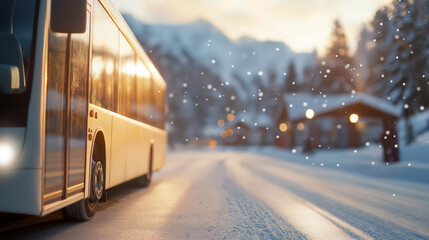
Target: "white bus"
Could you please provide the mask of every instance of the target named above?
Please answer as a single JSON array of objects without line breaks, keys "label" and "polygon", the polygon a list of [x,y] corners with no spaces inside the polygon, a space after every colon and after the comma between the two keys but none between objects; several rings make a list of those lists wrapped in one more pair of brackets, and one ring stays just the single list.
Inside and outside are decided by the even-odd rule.
[{"label": "white bus", "polygon": [[119,13],[108,0],[0,0],[0,212],[18,213],[42,216],[61,209],[65,217],[76,220],[88,220],[94,215],[97,202],[105,197],[107,189],[137,177],[143,186],[149,185],[152,172],[160,169],[165,163],[166,142],[165,119],[166,112],[165,99],[166,84]]}]

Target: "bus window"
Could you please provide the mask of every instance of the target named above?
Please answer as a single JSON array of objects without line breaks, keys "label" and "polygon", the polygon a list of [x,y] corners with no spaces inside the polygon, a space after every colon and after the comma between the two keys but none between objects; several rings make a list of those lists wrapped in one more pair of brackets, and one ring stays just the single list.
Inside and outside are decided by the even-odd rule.
[{"label": "bus window", "polygon": [[137,62],[137,89],[138,94],[136,103],[138,116],[137,117],[139,121],[151,124],[150,113],[151,105],[151,83],[150,72],[140,59]]},{"label": "bus window", "polygon": [[115,80],[118,76],[118,59],[119,31],[108,15],[100,5],[96,4],[94,8],[93,39],[92,79],[91,96],[91,103],[116,112],[117,108],[115,99],[114,86]]},{"label": "bus window", "polygon": [[164,91],[161,87],[160,88],[156,82],[154,85],[153,93],[154,97],[154,113],[153,117],[154,121],[154,125],[159,128],[163,128],[164,126]]},{"label": "bus window", "polygon": [[[132,93],[133,83],[135,84],[136,67],[135,60],[135,54],[133,50],[126,39],[121,34],[120,41],[120,76],[118,85],[119,111],[120,114],[130,117],[132,114],[132,108],[131,104],[132,98],[136,98],[131,96]],[[134,97],[135,95],[135,86],[134,88]]]},{"label": "bus window", "polygon": [[[0,0],[0,34],[8,39],[12,38],[17,41],[14,48],[22,50],[22,56],[18,57],[19,64],[15,55],[10,52],[0,48],[0,64],[14,65],[17,66],[22,74],[20,81],[20,89],[12,94],[0,92],[0,127],[25,127],[27,123],[28,106],[30,97],[29,97],[32,78],[30,69],[34,64],[33,57],[35,42],[34,38],[37,27],[35,21],[39,7],[39,1],[33,0]],[[0,43],[2,47],[12,51],[6,44]]]},{"label": "bus window", "polygon": [[88,18],[87,31],[83,34],[72,34],[71,51],[70,93],[70,106],[69,139],[69,174],[68,185],[71,186],[84,182],[85,156],[86,125],[87,109],[87,89],[89,46],[89,31],[90,33],[89,16]]},{"label": "bus window", "polygon": [[45,172],[44,193],[47,194],[62,188],[63,184],[64,160],[63,162],[65,143],[64,136],[65,128],[64,130],[65,123],[64,112],[66,108],[65,94],[66,68],[66,60],[67,34],[62,34],[50,32],[49,35],[48,72],[46,104],[46,115],[45,160]]}]

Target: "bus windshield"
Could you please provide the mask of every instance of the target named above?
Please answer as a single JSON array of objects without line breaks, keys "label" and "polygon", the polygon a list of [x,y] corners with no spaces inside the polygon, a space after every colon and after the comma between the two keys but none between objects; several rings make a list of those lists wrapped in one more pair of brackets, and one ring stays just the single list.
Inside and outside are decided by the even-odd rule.
[{"label": "bus windshield", "polygon": [[[34,53],[35,33],[37,13],[38,5],[39,1],[31,0],[0,0],[0,65],[5,66],[10,66],[19,70],[19,91],[0,91],[0,115],[2,116],[0,120],[0,127],[20,124],[15,121],[23,123],[26,122],[26,117],[28,105],[31,83]],[[0,79],[3,89],[7,89],[7,87],[14,84],[5,79]]]}]

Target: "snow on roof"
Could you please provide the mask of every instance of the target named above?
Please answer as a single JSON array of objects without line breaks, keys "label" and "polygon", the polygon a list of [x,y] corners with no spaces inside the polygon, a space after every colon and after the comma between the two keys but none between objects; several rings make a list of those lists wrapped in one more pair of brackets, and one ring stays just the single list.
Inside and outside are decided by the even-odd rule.
[{"label": "snow on roof", "polygon": [[236,125],[240,123],[247,126],[251,129],[263,127],[271,127],[274,123],[274,119],[267,114],[263,113],[256,113],[252,111],[253,112],[243,112],[236,115],[234,121],[231,122],[231,125]]},{"label": "snow on roof", "polygon": [[312,109],[315,113],[316,116],[322,114],[359,103],[363,104],[392,116],[399,117],[401,113],[400,107],[396,106],[389,102],[375,97],[365,93],[349,94],[334,94],[328,95],[304,93],[297,93],[293,94],[287,94],[284,98],[288,112],[290,121],[293,121],[305,118],[306,109]]}]

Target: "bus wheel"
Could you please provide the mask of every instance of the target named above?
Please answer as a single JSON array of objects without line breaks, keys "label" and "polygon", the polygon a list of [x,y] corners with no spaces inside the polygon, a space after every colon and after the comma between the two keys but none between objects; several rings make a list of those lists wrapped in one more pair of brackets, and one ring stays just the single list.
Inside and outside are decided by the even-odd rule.
[{"label": "bus wheel", "polygon": [[91,187],[90,192],[90,197],[86,199],[83,199],[73,204],[66,207],[62,210],[63,215],[65,219],[76,221],[87,221],[91,219],[95,214],[96,206],[98,201],[101,197],[103,193],[104,187],[104,171],[102,165],[100,161],[96,161],[92,160],[91,182],[90,180]]},{"label": "bus wheel", "polygon": [[142,176],[138,179],[139,185],[142,187],[148,187],[150,184],[152,177],[152,150],[151,148],[150,155],[148,173]]}]

